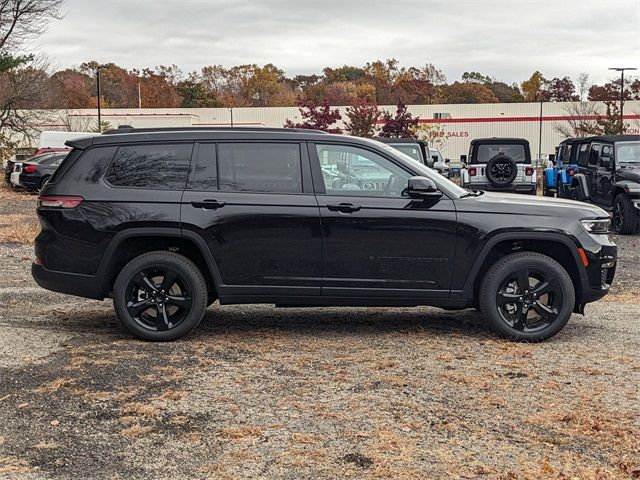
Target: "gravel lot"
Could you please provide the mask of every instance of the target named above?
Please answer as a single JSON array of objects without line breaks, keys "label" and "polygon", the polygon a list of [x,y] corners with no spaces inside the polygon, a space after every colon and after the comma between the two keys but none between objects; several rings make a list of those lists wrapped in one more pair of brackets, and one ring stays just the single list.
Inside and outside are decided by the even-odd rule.
[{"label": "gravel lot", "polygon": [[[0,241],[3,280],[0,286],[0,478],[141,478],[290,479],[346,478],[617,479],[640,477],[640,237],[619,237],[620,262],[615,289],[605,301],[590,305],[585,316],[575,315],[560,335],[543,344],[514,344],[497,339],[475,311],[449,312],[431,308],[375,308],[277,309],[267,306],[210,307],[201,326],[188,339],[170,344],[151,344],[130,339],[120,331],[109,303],[64,296],[39,289],[29,275],[32,246]],[[34,199],[0,190],[0,236],[10,214],[31,219]]]}]

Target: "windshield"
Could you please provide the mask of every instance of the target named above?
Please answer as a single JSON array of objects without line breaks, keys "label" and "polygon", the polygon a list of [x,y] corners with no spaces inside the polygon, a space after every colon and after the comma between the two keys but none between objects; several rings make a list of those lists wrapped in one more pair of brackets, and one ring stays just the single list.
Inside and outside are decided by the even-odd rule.
[{"label": "windshield", "polygon": [[400,151],[384,143],[373,140],[367,140],[375,143],[379,147],[391,154],[392,156],[399,157],[410,164],[412,168],[420,173],[420,175],[430,178],[438,185],[442,185],[447,189],[460,197],[469,193],[467,189],[461,187],[439,174],[434,170],[430,168]]},{"label": "windshield", "polygon": [[486,163],[495,156],[500,155],[504,155],[512,158],[515,162],[520,163],[525,162],[526,158],[524,145],[514,144],[488,144],[490,145],[482,144],[477,147],[477,163]]},{"label": "windshield", "polygon": [[418,145],[412,144],[390,144],[390,146],[401,152],[422,163],[424,162],[421,151]]},{"label": "windshield", "polygon": [[632,142],[620,142],[616,143],[615,150],[616,148],[615,157],[618,164],[640,163],[640,141],[636,141]]}]

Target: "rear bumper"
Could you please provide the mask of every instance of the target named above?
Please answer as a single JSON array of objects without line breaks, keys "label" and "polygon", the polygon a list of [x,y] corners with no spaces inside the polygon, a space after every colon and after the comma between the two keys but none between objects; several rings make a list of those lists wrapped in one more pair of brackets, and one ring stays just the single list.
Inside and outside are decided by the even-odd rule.
[{"label": "rear bumper", "polygon": [[489,183],[468,183],[463,186],[474,191],[479,190],[502,192],[531,193],[536,191],[536,183],[524,184],[511,184],[505,187],[497,187]]},{"label": "rear bumper", "polygon": [[20,174],[19,179],[20,185],[27,189],[32,190],[38,189],[40,187],[41,177],[34,177],[22,174]]},{"label": "rear bumper", "polygon": [[40,287],[56,292],[94,299],[103,300],[105,296],[102,291],[102,284],[97,276],[70,273],[47,270],[44,266],[33,263],[31,271],[33,278]]}]

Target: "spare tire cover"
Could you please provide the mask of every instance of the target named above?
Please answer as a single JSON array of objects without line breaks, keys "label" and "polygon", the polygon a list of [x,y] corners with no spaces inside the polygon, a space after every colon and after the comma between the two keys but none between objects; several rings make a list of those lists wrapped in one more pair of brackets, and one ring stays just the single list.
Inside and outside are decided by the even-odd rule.
[{"label": "spare tire cover", "polygon": [[489,160],[486,167],[486,177],[492,185],[499,187],[507,186],[513,182],[517,175],[517,163],[511,157],[504,155],[496,155]]}]

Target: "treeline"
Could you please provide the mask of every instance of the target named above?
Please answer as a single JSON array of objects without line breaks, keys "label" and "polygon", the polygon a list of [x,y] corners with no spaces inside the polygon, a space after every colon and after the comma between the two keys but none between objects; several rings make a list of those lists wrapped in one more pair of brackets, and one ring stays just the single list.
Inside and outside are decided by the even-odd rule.
[{"label": "treeline", "polygon": [[[452,104],[518,102],[598,100],[605,101],[619,98],[619,79],[600,85],[591,84],[588,75],[582,74],[574,80],[568,77],[546,79],[538,70],[520,84],[509,84],[478,72],[465,72],[460,79],[449,83],[441,70],[430,64],[419,67],[400,67],[396,59],[374,61],[361,66],[325,67],[320,74],[287,76],[284,71],[272,64],[260,66],[254,64],[226,67],[219,65],[205,66],[198,72],[184,74],[176,65],[129,70],[112,63],[100,66],[101,88],[101,105],[106,108],[137,108],[140,103],[143,108],[171,108],[296,106],[307,103],[337,105],[353,105],[363,101],[383,105],[394,105],[400,100],[406,104]],[[97,106],[96,70],[100,65],[93,60],[76,67],[50,73],[27,66],[21,74],[30,82],[30,98],[16,99],[22,108],[41,108],[62,109],[93,108]],[[625,96],[629,99],[640,99],[640,80],[632,79],[627,82]]]}]

